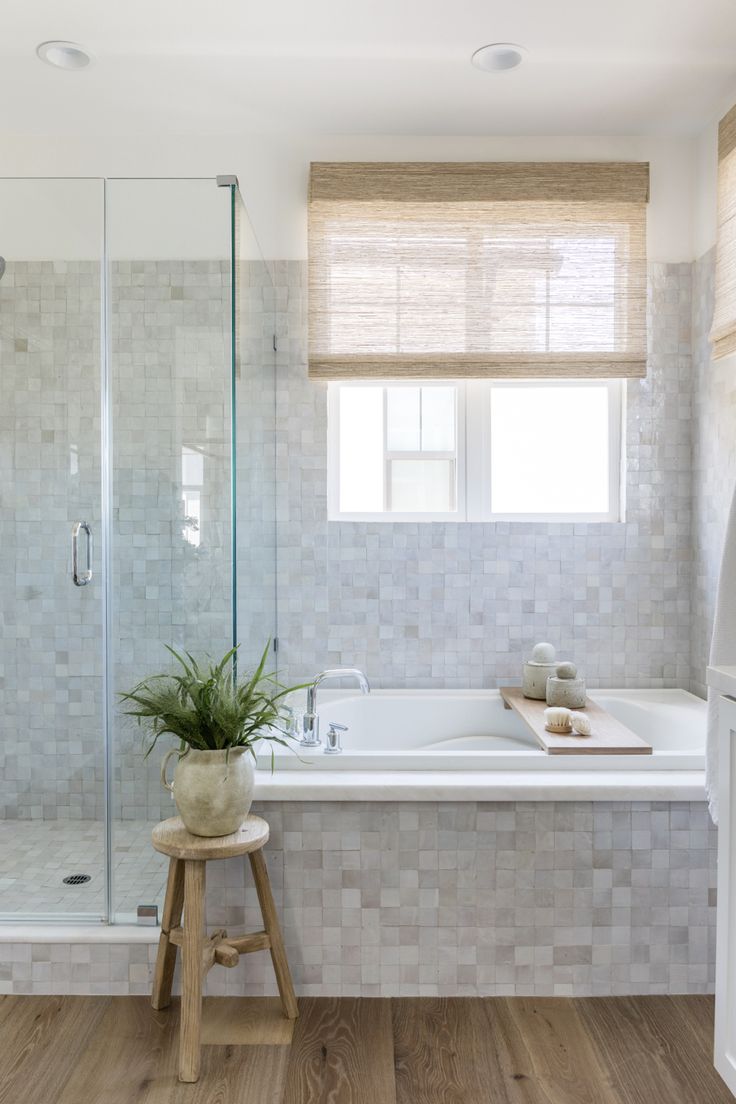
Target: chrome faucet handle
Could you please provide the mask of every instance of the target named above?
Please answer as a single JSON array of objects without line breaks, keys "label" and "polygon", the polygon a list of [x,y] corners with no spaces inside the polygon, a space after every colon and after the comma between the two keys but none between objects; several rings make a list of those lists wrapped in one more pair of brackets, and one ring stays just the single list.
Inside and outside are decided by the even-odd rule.
[{"label": "chrome faucet handle", "polygon": [[322,754],[338,754],[342,752],[340,732],[348,731],[348,726],[334,722],[329,722],[329,729],[326,739],[326,745]]},{"label": "chrome faucet handle", "polygon": [[297,719],[295,710],[290,706],[286,704],[281,706],[281,711],[285,725],[284,734],[290,737],[295,737],[297,729]]},{"label": "chrome faucet handle", "polygon": [[301,747],[316,747],[320,745],[319,717],[315,711],[309,710],[302,715],[302,735],[298,745]]}]

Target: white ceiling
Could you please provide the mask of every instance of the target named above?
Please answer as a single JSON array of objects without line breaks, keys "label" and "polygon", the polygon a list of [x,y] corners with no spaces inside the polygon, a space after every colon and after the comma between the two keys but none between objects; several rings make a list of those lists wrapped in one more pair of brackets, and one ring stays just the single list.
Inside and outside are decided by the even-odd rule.
[{"label": "white ceiling", "polygon": [[[617,134],[684,133],[699,130],[721,110],[726,96],[736,89],[736,0],[362,0],[120,0],[3,0],[0,52],[0,131],[10,134],[124,135],[269,133],[430,134]],[[82,72],[56,71],[35,58],[36,44],[51,37],[80,41],[97,55],[93,66]],[[503,74],[485,74],[469,65],[472,51],[491,41],[516,41],[528,49],[522,68]]]}]

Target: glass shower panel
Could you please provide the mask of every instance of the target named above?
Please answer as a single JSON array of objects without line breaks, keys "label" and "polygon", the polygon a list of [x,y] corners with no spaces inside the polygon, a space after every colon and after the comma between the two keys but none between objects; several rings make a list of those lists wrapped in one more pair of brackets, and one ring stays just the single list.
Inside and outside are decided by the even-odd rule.
[{"label": "glass shower panel", "polygon": [[114,916],[119,920],[134,920],[138,905],[162,904],[165,865],[149,844],[151,826],[176,811],[159,780],[160,761],[171,742],[164,739],[147,760],[141,730],[123,713],[116,696],[150,673],[172,669],[166,645],[219,659],[233,641],[231,368],[232,354],[232,199],[230,187],[218,187],[213,180],[110,180],[107,184],[107,238],[110,290],[110,352],[113,405],[112,418],[113,549],[112,578],[114,763],[112,865]]},{"label": "glass shower panel", "polygon": [[[101,918],[105,912],[105,852],[104,711],[102,650],[100,376],[103,183],[93,179],[0,180],[0,439],[0,914],[4,919]],[[77,553],[74,579],[72,532]]]},{"label": "glass shower panel", "polygon": [[236,189],[233,193],[236,265],[235,319],[236,323],[236,421],[237,621],[240,667],[245,670],[256,664],[270,639],[272,646],[271,670],[277,666],[276,583],[276,294],[274,265],[265,260],[240,192]]}]

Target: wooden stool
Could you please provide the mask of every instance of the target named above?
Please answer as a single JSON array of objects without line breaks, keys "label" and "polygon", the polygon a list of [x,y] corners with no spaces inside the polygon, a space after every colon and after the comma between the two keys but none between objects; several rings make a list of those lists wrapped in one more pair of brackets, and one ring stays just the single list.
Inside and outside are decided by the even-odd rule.
[{"label": "wooden stool", "polygon": [[[170,1005],[172,983],[178,946],[182,948],[182,982],[179,1075],[181,1082],[196,1082],[199,1076],[202,989],[204,978],[214,963],[234,968],[241,954],[269,948],[285,1015],[292,1020],[298,1016],[297,1004],[262,849],[269,837],[269,826],[265,820],[251,814],[236,833],[221,837],[199,837],[188,832],[179,816],[163,821],[152,832],[153,848],[170,857],[166,892],[152,994],[152,1008],[159,1010]],[[248,854],[265,930],[231,938],[221,929],[207,937],[205,929],[205,879],[206,861]],[[181,927],[182,909],[185,923]]]}]

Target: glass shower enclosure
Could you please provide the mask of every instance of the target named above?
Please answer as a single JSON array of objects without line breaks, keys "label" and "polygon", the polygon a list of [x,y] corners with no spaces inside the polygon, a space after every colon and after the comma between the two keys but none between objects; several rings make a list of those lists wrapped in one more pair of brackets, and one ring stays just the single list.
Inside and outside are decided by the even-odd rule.
[{"label": "glass shower enclosure", "polygon": [[170,668],[166,645],[217,658],[242,638],[241,663],[247,666],[268,639],[275,639],[275,418],[274,289],[233,176],[203,179],[0,179],[0,752],[0,919],[135,921],[139,906],[161,905],[164,867],[150,845],[150,827],[174,810],[159,781],[160,753],[146,758],[143,734],[124,714],[119,695],[145,675]]}]

